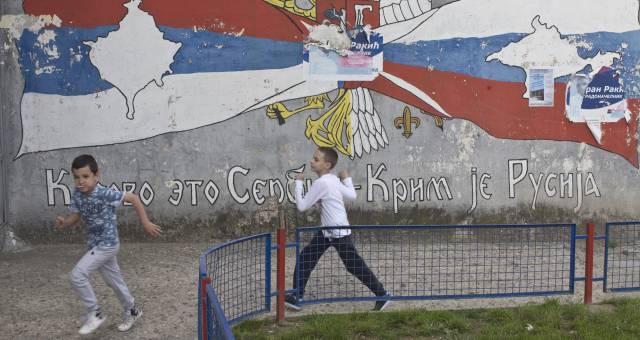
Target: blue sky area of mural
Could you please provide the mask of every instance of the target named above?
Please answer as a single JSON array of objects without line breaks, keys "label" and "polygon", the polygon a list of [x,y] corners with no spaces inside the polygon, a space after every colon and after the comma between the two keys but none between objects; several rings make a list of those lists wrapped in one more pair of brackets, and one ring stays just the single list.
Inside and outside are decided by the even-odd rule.
[{"label": "blue sky area of mural", "polygon": [[[176,54],[171,68],[174,74],[179,74],[285,68],[302,63],[302,43],[281,41],[244,36],[239,37],[211,32],[160,27],[165,39],[183,44]],[[106,26],[93,29],[55,28],[56,39],[45,46],[50,47],[55,43],[60,58],[51,59],[37,41],[39,35],[25,30],[18,44],[22,69],[25,80],[25,92],[32,92],[65,95],[81,95],[99,92],[114,87],[101,78],[97,69],[91,63],[89,57],[90,46],[83,45],[83,41],[96,41],[98,37],[104,37],[118,26]],[[523,69],[504,65],[497,61],[485,62],[486,57],[507,45],[523,38],[525,34],[508,34],[481,38],[461,38],[420,42],[412,44],[389,44],[384,46],[384,60],[419,67],[432,67],[437,70],[454,72],[497,81],[524,82],[525,76]],[[636,64],[640,66],[640,42],[640,30],[623,33],[610,33],[604,32],[581,35],[575,40],[587,42],[592,45],[592,49],[578,48],[581,57],[588,58],[601,51],[622,53],[622,61],[615,61],[614,68],[621,70],[628,98],[640,98],[640,81]],[[54,72],[36,74],[36,70],[53,65]],[[622,41],[629,45],[626,49],[620,49]],[[568,78],[562,77],[557,80],[563,82]]]}]

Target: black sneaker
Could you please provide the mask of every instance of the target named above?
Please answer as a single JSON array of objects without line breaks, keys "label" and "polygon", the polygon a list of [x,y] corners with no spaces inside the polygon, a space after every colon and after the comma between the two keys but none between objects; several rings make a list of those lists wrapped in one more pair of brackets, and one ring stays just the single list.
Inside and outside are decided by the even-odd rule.
[{"label": "black sneaker", "polygon": [[[374,306],[374,311],[381,311],[385,309],[391,302],[391,300],[377,300]],[[386,297],[389,295],[385,295],[381,297]]]},{"label": "black sneaker", "polygon": [[296,311],[300,311],[302,309],[297,298],[292,294],[287,294],[285,297],[285,306],[291,309]]}]

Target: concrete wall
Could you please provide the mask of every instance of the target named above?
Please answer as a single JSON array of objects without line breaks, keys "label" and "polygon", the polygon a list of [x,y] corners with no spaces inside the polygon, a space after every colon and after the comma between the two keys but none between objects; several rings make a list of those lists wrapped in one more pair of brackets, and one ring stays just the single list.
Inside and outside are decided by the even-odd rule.
[{"label": "concrete wall", "polygon": [[[358,187],[358,200],[349,204],[351,223],[529,223],[624,219],[635,219],[639,192],[637,123],[640,93],[640,26],[637,0],[563,2],[552,6],[543,1],[441,1],[430,10],[427,1],[317,1],[316,8],[288,7],[278,1],[209,2],[194,0],[176,9],[172,1],[132,2],[125,6],[86,1],[3,1],[1,5],[0,58],[3,158],[6,165],[6,217],[19,235],[33,241],[78,238],[78,233],[53,233],[54,215],[64,213],[72,185],[70,162],[77,155],[88,152],[98,158],[104,184],[140,193],[153,220],[167,229],[169,238],[214,237],[268,229],[274,206],[293,207],[285,191],[289,173],[307,163],[317,145],[331,145],[342,151],[337,169],[348,169]],[[325,8],[347,8],[347,22],[355,22],[354,4],[370,3],[373,12],[364,11],[364,23],[373,24],[385,39],[383,72],[373,81],[305,81],[301,65],[305,27],[322,21]],[[567,86],[575,73],[588,75],[592,88],[622,89],[625,99],[610,106],[578,106],[577,112],[566,100]],[[123,237],[140,235],[133,209],[119,210]],[[547,71],[546,99],[528,98],[528,84],[543,83]],[[317,214],[292,215],[298,224],[318,224]],[[307,106],[279,124],[275,112],[286,115]],[[405,10],[403,21],[394,10]]]}]

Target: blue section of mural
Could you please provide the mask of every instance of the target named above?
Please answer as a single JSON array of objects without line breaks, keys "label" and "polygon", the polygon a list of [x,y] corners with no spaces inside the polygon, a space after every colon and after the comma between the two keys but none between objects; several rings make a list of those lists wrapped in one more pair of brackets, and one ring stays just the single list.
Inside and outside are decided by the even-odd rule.
[{"label": "blue section of mural", "polygon": [[[89,57],[90,46],[84,45],[83,41],[95,40],[99,37],[104,37],[111,31],[116,30],[119,26],[105,26],[94,29],[54,29],[55,39],[43,45],[38,40],[38,34],[25,29],[18,43],[19,60],[25,81],[25,92],[33,92],[66,95],[80,95],[98,92],[111,88],[111,84],[101,79],[98,69],[91,64]],[[55,48],[55,58],[46,52]]]},{"label": "blue section of mural", "polygon": [[[97,69],[90,63],[88,47],[82,41],[95,41],[100,36],[104,37],[118,26],[110,26],[93,29],[55,29],[56,39],[43,47],[37,42],[37,34],[25,31],[18,44],[20,59],[25,80],[25,92],[34,92],[67,95],[80,95],[98,92],[113,87],[110,83],[102,80]],[[279,41],[243,36],[239,37],[211,32],[159,27],[165,34],[165,39],[183,43],[171,67],[174,74],[183,74],[203,72],[215,72],[286,68],[302,63],[302,43]],[[508,44],[522,39],[525,34],[508,34],[483,38],[461,38],[420,42],[408,45],[402,44],[389,44],[384,46],[384,60],[422,68],[429,67],[439,70],[499,81],[525,82],[524,70],[505,65],[497,61],[485,62],[486,57],[498,51]],[[578,48],[578,54],[584,58],[592,57],[600,51],[614,51],[622,54],[622,61],[616,61],[612,69],[620,70],[627,97],[640,98],[640,89],[636,66],[640,61],[640,30],[624,33],[598,33],[564,37],[589,44],[591,48]],[[55,46],[59,58],[52,58],[45,51]],[[569,77],[560,77],[557,81],[566,82]],[[623,43],[627,44],[626,48],[620,48]]]},{"label": "blue section of mural", "polygon": [[280,69],[302,64],[303,44],[299,43],[258,38],[246,36],[237,37],[233,35],[222,34],[206,31],[198,31],[161,27],[166,39],[176,42],[181,42],[182,46],[176,54],[171,69],[177,74],[204,72],[215,72],[272,69]]},{"label": "blue section of mural", "polygon": [[385,45],[384,52],[384,59],[392,62],[424,68],[432,68],[443,71],[461,73],[477,77],[501,81],[524,82],[525,74],[521,69],[504,65],[497,61],[485,62],[486,57],[498,51],[508,44],[522,39],[525,34],[508,34],[484,38],[462,38],[428,41],[422,41],[407,45],[395,43]]},{"label": "blue section of mural", "polygon": [[[95,41],[100,37],[106,37],[109,32],[118,29],[117,25],[92,29],[70,29],[60,28],[54,29],[56,39],[42,46],[37,40],[38,34],[25,30],[18,44],[20,55],[20,62],[25,80],[25,92],[33,92],[64,95],[84,95],[109,89],[113,85],[101,79],[98,69],[91,64],[89,56],[90,47],[82,43],[86,41]],[[285,68],[302,63],[302,43],[270,40],[243,36],[239,37],[206,31],[198,31],[160,27],[165,34],[164,39],[176,42],[181,42],[182,46],[175,55],[171,68],[174,74],[185,74],[203,72],[219,72]],[[53,59],[46,51],[56,46],[58,57]]]}]

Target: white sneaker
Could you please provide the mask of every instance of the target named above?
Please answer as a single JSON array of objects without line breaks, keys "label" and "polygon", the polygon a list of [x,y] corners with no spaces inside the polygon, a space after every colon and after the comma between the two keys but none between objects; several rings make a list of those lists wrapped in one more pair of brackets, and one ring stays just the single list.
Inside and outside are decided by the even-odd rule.
[{"label": "white sneaker", "polygon": [[133,307],[130,311],[126,312],[122,323],[117,327],[119,331],[125,332],[126,331],[130,330],[133,326],[137,319],[141,317],[143,313],[142,310],[137,307]]},{"label": "white sneaker", "polygon": [[87,319],[83,326],[79,329],[79,334],[84,335],[89,334],[93,332],[105,321],[106,318],[101,312],[97,311],[96,312],[92,312],[88,314]]}]

